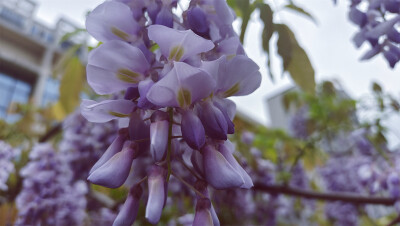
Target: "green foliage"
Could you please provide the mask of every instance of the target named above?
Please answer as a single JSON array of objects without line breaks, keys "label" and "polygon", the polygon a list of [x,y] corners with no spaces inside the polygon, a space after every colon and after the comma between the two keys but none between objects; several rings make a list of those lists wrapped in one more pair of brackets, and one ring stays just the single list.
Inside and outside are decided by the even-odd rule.
[{"label": "green foliage", "polygon": [[[264,25],[261,36],[262,40],[262,46],[268,57],[267,64],[269,75],[272,81],[275,79],[271,71],[271,62],[270,43],[274,33],[278,34],[279,38],[277,43],[278,53],[282,58],[283,62],[283,71],[288,72],[296,84],[304,91],[313,94],[315,91],[315,73],[312,64],[303,48],[298,43],[292,31],[285,24],[274,24],[274,13],[270,6],[261,0],[252,1],[248,0],[228,0],[228,4],[234,9],[238,17],[242,18],[240,37],[240,41],[243,43],[248,23],[254,10],[258,9],[260,13],[260,19]],[[316,21],[310,13],[298,6],[293,1],[289,1],[289,3],[284,6],[284,8],[306,16],[316,23]]]},{"label": "green foliage", "polygon": [[306,11],[302,8],[296,5],[292,2],[289,4],[285,5],[285,8],[292,10],[298,13],[307,17],[311,20],[316,24],[317,24],[317,22],[315,18],[308,12]]},{"label": "green foliage", "polygon": [[315,85],[314,70],[308,57],[304,50],[298,43],[293,33],[287,25],[281,24],[275,24],[275,29],[278,33],[279,37],[277,44],[278,50],[278,54],[282,57],[283,63],[283,70],[289,72],[292,78],[297,85],[304,91],[313,94],[315,91]]},{"label": "green foliage", "polygon": [[[268,59],[267,60],[267,65],[269,69],[271,66],[270,42],[272,36],[274,32],[273,29],[274,25],[273,20],[273,12],[271,8],[268,4],[262,3],[260,3],[256,5],[260,12],[260,18],[264,25],[263,31],[262,34],[262,46],[264,50],[267,54]],[[271,72],[272,71],[268,69],[269,75],[273,82],[274,78]]]}]

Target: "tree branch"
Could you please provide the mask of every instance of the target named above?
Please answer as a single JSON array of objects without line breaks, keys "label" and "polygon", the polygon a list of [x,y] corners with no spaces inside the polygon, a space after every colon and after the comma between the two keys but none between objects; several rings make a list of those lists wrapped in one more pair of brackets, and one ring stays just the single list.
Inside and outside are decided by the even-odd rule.
[{"label": "tree branch", "polygon": [[39,141],[40,143],[45,142],[55,135],[61,131],[62,127],[62,123],[59,123],[57,124],[49,130],[46,134],[41,137],[40,137]]},{"label": "tree branch", "polygon": [[303,198],[315,199],[319,199],[329,201],[340,201],[347,202],[355,204],[377,204],[389,206],[394,205],[397,200],[393,198],[371,197],[354,195],[349,193],[326,193],[316,192],[308,190],[289,187],[290,186],[276,185],[266,185],[259,183],[255,183],[253,190],[267,192],[273,194],[283,194],[302,197]]}]

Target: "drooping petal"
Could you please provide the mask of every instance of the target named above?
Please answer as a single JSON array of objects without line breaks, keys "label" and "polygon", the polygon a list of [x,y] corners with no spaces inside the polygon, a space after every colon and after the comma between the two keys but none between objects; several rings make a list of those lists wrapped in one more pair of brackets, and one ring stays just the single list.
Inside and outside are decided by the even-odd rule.
[{"label": "drooping petal", "polygon": [[236,103],[231,100],[224,98],[213,98],[213,102],[216,103],[216,102],[220,105],[225,109],[226,109],[228,115],[230,120],[232,121],[234,119],[236,112]]},{"label": "drooping petal", "polygon": [[138,211],[140,202],[140,196],[141,198],[143,192],[141,187],[140,185],[136,185],[131,188],[127,198],[124,204],[113,223],[113,226],[121,226],[132,225],[135,220],[137,216]]},{"label": "drooping petal", "polygon": [[223,140],[227,140],[228,125],[226,120],[222,112],[210,102],[206,101],[200,104],[198,108],[198,114],[201,121],[204,127],[206,134],[210,137],[216,139]]},{"label": "drooping petal", "polygon": [[208,183],[212,185],[215,189],[221,189],[234,188],[241,187],[245,182],[241,175],[227,160],[224,156],[211,145],[207,145],[202,149],[203,159],[203,165],[205,177]]},{"label": "drooping petal", "polygon": [[166,120],[162,120],[160,121],[152,122],[150,126],[150,152],[154,160],[154,161],[158,162],[162,160],[166,153],[168,142],[168,138],[169,122]]},{"label": "drooping petal", "polygon": [[89,15],[86,20],[86,27],[89,34],[99,41],[104,42],[112,40],[134,41],[138,32],[142,27],[133,19],[133,15],[129,7],[122,3],[114,1],[107,1],[100,5],[95,8]]},{"label": "drooping petal", "polygon": [[88,57],[87,74],[88,82],[95,92],[102,95],[107,94],[111,94],[133,86],[137,86],[138,83],[145,78],[145,74],[150,66],[146,58],[140,49],[125,42],[115,40],[108,42],[103,44],[91,52]]},{"label": "drooping petal", "polygon": [[366,31],[366,37],[370,38],[374,38],[376,39],[383,35],[387,34],[395,25],[397,23],[400,21],[400,15],[397,15],[397,16],[391,19],[381,23],[368,31],[367,33]]},{"label": "drooping petal", "polygon": [[234,134],[235,130],[234,128],[234,124],[230,118],[228,114],[228,109],[226,109],[224,105],[220,104],[220,102],[214,100],[213,105],[216,107],[221,111],[224,116],[225,119],[227,123],[228,128],[227,131],[228,134]]},{"label": "drooping petal", "polygon": [[218,151],[222,154],[229,163],[235,168],[237,172],[239,172],[242,177],[244,181],[244,184],[240,186],[242,187],[240,188],[244,188],[248,189],[254,186],[252,180],[245,170],[241,167],[234,157],[231,152],[225,144],[220,144],[219,147]]},{"label": "drooping petal", "polygon": [[183,138],[190,147],[194,149],[199,150],[204,145],[205,141],[205,131],[203,126],[200,120],[194,112],[190,110],[187,111],[186,111],[182,114],[181,125],[181,129]]},{"label": "drooping petal", "polygon": [[147,94],[147,99],[155,105],[163,107],[177,107],[186,108],[195,102],[210,95],[215,86],[215,81],[208,73],[204,71],[181,62],[175,62],[172,70],[159,81],[153,85]]},{"label": "drooping petal", "polygon": [[172,61],[183,61],[189,57],[211,50],[214,46],[213,42],[205,39],[201,37],[196,34],[191,30],[180,31],[160,25],[151,25],[148,29],[148,33],[149,39],[157,43],[160,47],[162,54],[167,58]]},{"label": "drooping petal", "polygon": [[159,166],[155,165],[150,169],[148,176],[148,184],[149,194],[145,214],[146,219],[151,223],[154,224],[158,223],[160,219],[163,207],[164,207],[166,199],[165,169]]},{"label": "drooping petal", "polygon": [[210,211],[211,205],[211,203],[209,199],[207,198],[201,198],[197,200],[196,209],[194,220],[192,225],[195,226],[214,226],[212,216]]},{"label": "drooping petal", "polygon": [[115,188],[119,187],[124,183],[128,176],[131,168],[132,162],[135,156],[135,150],[129,142],[121,151],[117,153],[105,163],[97,169],[95,170],[89,175],[88,180],[92,183],[103,186],[111,188]]},{"label": "drooping petal", "polygon": [[95,164],[92,168],[89,173],[90,174],[101,166],[109,160],[114,155],[122,150],[124,144],[128,137],[126,129],[121,129],[118,134],[118,135],[112,143],[101,157]]},{"label": "drooping petal", "polygon": [[135,106],[134,102],[127,100],[121,99],[119,100],[106,100],[98,103],[98,102],[91,100],[83,100],[80,107],[82,116],[84,116],[88,121],[98,123],[102,123],[107,122],[111,120],[116,119],[123,117],[127,117],[131,113]]}]

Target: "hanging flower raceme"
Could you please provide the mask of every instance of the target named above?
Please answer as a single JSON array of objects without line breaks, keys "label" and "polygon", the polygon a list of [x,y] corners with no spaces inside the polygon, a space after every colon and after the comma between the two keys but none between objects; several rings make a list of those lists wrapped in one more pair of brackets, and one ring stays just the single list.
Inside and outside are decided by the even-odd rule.
[{"label": "hanging flower raceme", "polygon": [[[259,67],[245,55],[237,35],[233,30],[232,23],[235,16],[225,0],[211,1],[192,1],[188,9],[181,15],[173,14],[173,8],[177,6],[177,0],[148,1],[140,0],[120,0],[104,2],[89,14],[86,25],[89,33],[104,43],[89,54],[87,70],[88,82],[95,92],[101,95],[118,94],[123,93],[124,98],[101,101],[83,100],[81,106],[82,115],[92,122],[102,123],[117,119],[119,123],[120,129],[114,141],[91,170],[88,180],[96,184],[113,188],[129,184],[131,188],[128,198],[115,221],[114,225],[130,224],[135,220],[143,188],[142,182],[147,181],[148,196],[145,217],[153,225],[159,221],[166,202],[168,183],[171,176],[180,179],[180,171],[189,168],[193,177],[200,178],[205,184],[199,191],[192,187],[196,192],[203,192],[209,185],[216,189],[239,188],[249,188],[253,186],[252,180],[233,155],[234,147],[228,140],[228,134],[234,134],[234,125],[232,121],[235,114],[236,106],[228,97],[248,95],[258,88],[261,82]],[[209,197],[199,197],[196,208],[195,224],[202,225],[206,223],[217,224],[218,219]],[[191,161],[182,161],[184,155],[191,156]],[[186,165],[177,170],[175,162]]]},{"label": "hanging flower raceme", "polygon": [[364,60],[370,59],[380,53],[382,53],[385,58],[388,62],[390,67],[393,68],[400,60],[400,1],[396,0],[378,0],[374,1],[358,0],[352,0],[350,5],[349,20],[358,26],[361,30],[354,36],[353,40],[357,48],[361,47],[366,42],[370,44],[371,49],[365,53],[361,59]]}]

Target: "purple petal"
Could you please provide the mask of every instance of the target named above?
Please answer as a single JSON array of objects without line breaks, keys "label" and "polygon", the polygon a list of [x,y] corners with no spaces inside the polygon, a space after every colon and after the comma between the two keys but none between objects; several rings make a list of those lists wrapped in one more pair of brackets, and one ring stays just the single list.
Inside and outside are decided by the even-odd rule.
[{"label": "purple petal", "polygon": [[187,21],[190,28],[192,30],[197,34],[203,36],[207,36],[209,31],[208,23],[207,20],[205,12],[199,7],[195,6],[187,11]]},{"label": "purple petal", "polygon": [[381,36],[389,32],[391,28],[393,28],[396,23],[400,21],[400,15],[397,15],[397,16],[391,19],[381,23],[368,31],[367,33],[366,31],[366,37],[370,38],[377,39]]},{"label": "purple petal", "polygon": [[225,119],[227,123],[228,128],[227,131],[228,134],[234,134],[235,130],[234,128],[234,124],[230,118],[228,114],[228,112],[226,108],[219,102],[214,100],[213,105],[216,107],[221,111],[224,116]]},{"label": "purple petal", "polygon": [[133,160],[135,155],[135,151],[129,143],[121,151],[117,153],[105,163],[97,169],[95,170],[89,175],[88,180],[92,183],[103,186],[111,188],[116,188],[121,186],[126,180],[129,174]]},{"label": "purple petal", "polygon": [[[204,71],[181,62],[175,62],[172,70],[159,81],[153,85],[147,94],[147,99],[155,105],[163,107],[176,107],[187,108],[193,103],[206,97],[212,92],[215,86],[215,81],[208,73]],[[200,90],[199,87],[203,87]]]},{"label": "purple petal", "polygon": [[88,57],[87,74],[88,82],[95,92],[102,95],[105,94],[111,94],[133,86],[137,86],[138,83],[145,78],[145,74],[150,66],[142,51],[138,48],[122,41],[115,40],[103,44],[91,52]]},{"label": "purple petal", "polygon": [[382,47],[381,45],[377,45],[368,51],[362,56],[360,60],[365,60],[370,59],[381,52],[382,51]]},{"label": "purple petal", "polygon": [[211,145],[207,145],[202,149],[203,159],[203,163],[204,171],[207,182],[211,184],[214,188],[219,189],[224,189],[241,187],[245,182],[238,171],[230,164],[224,156]]},{"label": "purple petal", "polygon": [[260,86],[261,82],[261,76],[258,65],[248,57],[243,55],[239,55],[228,61],[225,72],[220,74],[217,83],[217,88],[224,92],[224,97],[235,96],[240,96],[247,95],[253,92]]},{"label": "purple petal", "polygon": [[173,15],[169,7],[162,7],[160,11],[157,15],[156,19],[155,24],[162,25],[171,28],[173,27]]},{"label": "purple petal", "polygon": [[244,184],[240,187],[248,189],[254,186],[252,180],[245,170],[241,167],[234,157],[231,152],[226,145],[220,145],[219,150],[218,150],[225,158],[236,170],[238,172],[239,172],[242,177],[244,181]]},{"label": "purple petal", "polygon": [[362,27],[366,24],[368,20],[367,19],[367,15],[363,12],[358,9],[356,8],[358,7],[351,7],[349,14],[349,17],[350,21],[351,21],[361,27]]},{"label": "purple petal", "polygon": [[195,171],[201,175],[204,175],[203,160],[203,155],[198,151],[194,150],[193,149],[192,154],[190,159],[194,169],[195,169]]},{"label": "purple petal", "polygon": [[397,29],[393,27],[394,28],[391,28],[387,34],[389,40],[390,40],[396,43],[400,43],[400,32],[398,31],[397,30]]},{"label": "purple petal", "polygon": [[100,159],[98,160],[92,168],[89,173],[90,174],[101,166],[105,163],[113,156],[117,153],[121,151],[125,142],[127,139],[128,138],[126,129],[121,129],[123,130],[120,130],[118,135],[116,138],[112,143],[107,149]]},{"label": "purple petal", "polygon": [[164,207],[166,198],[165,175],[165,169],[159,166],[155,165],[150,170],[148,177],[148,182],[149,194],[145,214],[146,219],[153,224],[157,224],[160,219],[163,207]]},{"label": "purple petal", "polygon": [[192,225],[195,226],[214,226],[212,216],[210,211],[211,205],[211,203],[209,199],[207,198],[202,198],[197,200],[196,209],[194,220]]},{"label": "purple petal", "polygon": [[[129,100],[133,100],[140,97],[140,95],[138,87],[137,86],[135,87],[129,87],[126,91],[124,97],[124,99]],[[140,86],[140,83],[139,84]]]},{"label": "purple petal", "polygon": [[137,216],[138,211],[140,202],[140,198],[143,192],[141,187],[140,185],[136,185],[130,189],[130,191],[126,200],[118,215],[114,221],[113,226],[121,226],[132,225],[134,222]]},{"label": "purple petal", "polygon": [[107,1],[100,5],[95,8],[89,15],[86,20],[86,27],[89,34],[99,41],[104,42],[112,40],[134,41],[138,32],[141,28],[139,24],[133,19],[133,15],[129,7],[123,3],[112,1]]},{"label": "purple petal", "polygon": [[199,150],[204,145],[205,141],[205,131],[203,126],[200,120],[197,116],[197,115],[192,112],[194,111],[189,110],[187,111],[186,111],[182,114],[181,127],[182,134],[183,138],[190,147],[194,149]]},{"label": "purple petal", "polygon": [[228,126],[225,118],[222,112],[210,102],[206,101],[199,105],[198,110],[199,117],[204,127],[206,134],[210,137],[216,139],[222,140],[226,140],[227,138]]},{"label": "purple petal", "polygon": [[213,98],[213,102],[216,103],[216,102],[220,105],[225,109],[226,109],[228,115],[230,120],[232,121],[234,119],[236,112],[236,104],[231,100],[223,98]]},{"label": "purple petal", "polygon": [[154,82],[150,79],[142,81],[139,84],[139,88],[140,98],[138,102],[138,107],[144,109],[149,109],[154,107],[154,105],[149,101],[148,100],[146,96],[151,87],[154,85]]},{"label": "purple petal", "polygon": [[234,36],[233,37],[226,39],[222,40],[218,45],[217,50],[220,54],[226,55],[228,58],[229,59],[237,55],[244,55],[244,50],[239,38],[240,37]]},{"label": "purple petal", "polygon": [[163,121],[159,121],[151,123],[150,128],[150,140],[151,142],[150,151],[154,161],[158,162],[162,160],[164,157],[166,153],[168,142],[168,138],[169,122],[165,120],[161,120]]},{"label": "purple petal", "polygon": [[180,31],[160,25],[151,25],[148,29],[148,33],[149,39],[157,43],[160,47],[162,54],[167,58],[172,61],[183,61],[189,57],[211,50],[214,46],[213,42],[205,39],[197,35],[191,30]]},{"label": "purple petal", "polygon": [[106,100],[99,103],[95,101],[91,100],[83,100],[80,107],[82,116],[84,116],[87,120],[91,122],[102,123],[107,122],[111,120],[129,116],[129,115],[134,109],[135,105],[132,101],[126,100],[120,99],[122,100]]}]

